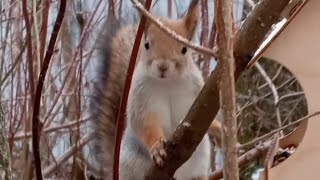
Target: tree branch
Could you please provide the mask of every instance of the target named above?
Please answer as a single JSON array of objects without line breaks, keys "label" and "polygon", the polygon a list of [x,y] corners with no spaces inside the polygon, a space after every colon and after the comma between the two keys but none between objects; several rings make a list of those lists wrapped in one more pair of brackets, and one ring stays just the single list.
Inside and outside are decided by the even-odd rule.
[{"label": "tree branch", "polygon": [[223,173],[225,178],[229,180],[235,180],[239,179],[239,174],[237,160],[237,127],[236,114],[235,91],[234,68],[233,45],[233,29],[232,6],[232,0],[217,0],[215,5],[216,5],[215,21],[217,32],[217,44],[218,50],[217,55],[218,61],[221,65],[222,70],[222,74],[219,82],[220,92],[220,97],[221,109],[223,114],[222,129],[222,138],[223,164]]},{"label": "tree branch", "polygon": [[210,49],[205,47],[201,47],[189,41],[185,38],[179,35],[165,26],[163,24],[159,19],[155,19],[149,12],[145,10],[140,2],[137,1],[139,0],[131,0],[136,8],[145,16],[149,19],[148,20],[155,25],[161,30],[172,37],[174,39],[186,46],[197,51],[211,56],[215,56],[215,52],[214,51]]},{"label": "tree branch", "polygon": [[266,139],[274,134],[287,128],[297,124],[303,121],[315,116],[320,115],[320,111],[318,111],[314,113],[306,116],[295,121],[287,125],[281,127],[277,129],[275,129],[268,133],[261,136],[239,146],[239,149],[244,149],[249,147],[254,146],[254,144],[258,143],[258,142],[263,140]]},{"label": "tree branch", "polygon": [[88,134],[83,137],[83,138],[79,140],[71,147],[62,155],[58,158],[56,162],[54,162],[47,167],[45,168],[43,173],[44,177],[47,177],[57,170],[57,168],[58,168],[71,157],[73,156],[76,151],[80,150],[95,137],[94,136],[93,134]]},{"label": "tree branch", "polygon": [[33,102],[34,100],[34,88],[33,65],[32,45],[32,38],[31,25],[28,13],[27,6],[27,0],[23,0],[22,3],[22,10],[25,21],[26,27],[26,35],[27,53],[27,60],[28,72],[30,84],[30,95]]},{"label": "tree branch", "polygon": [[[117,120],[116,139],[114,152],[113,173],[113,178],[114,180],[118,180],[119,178],[119,167],[120,149],[122,134],[124,130],[124,125],[126,113],[127,101],[130,89],[132,77],[134,70],[139,49],[146,22],[146,17],[142,16],[140,20],[140,21],[136,37],[134,43],[127,72],[127,76],[125,82],[124,90],[122,95],[121,102],[118,114]],[[150,10],[152,0],[147,0],[145,4],[146,9]]]},{"label": "tree branch", "polygon": [[39,149],[40,129],[41,131],[39,120],[40,105],[42,89],[43,87],[44,81],[51,58],[54,51],[54,48],[59,31],[63,20],[66,7],[66,0],[61,0],[60,5],[59,11],[57,15],[56,21],[54,25],[51,37],[45,57],[43,63],[39,77],[35,96],[33,113],[32,124],[32,140],[34,159],[35,162],[36,176],[38,180],[42,180],[43,179],[42,175],[41,164]]},{"label": "tree branch", "polygon": [[[238,158],[238,166],[241,167],[266,154],[271,144],[271,140],[268,141],[254,148],[242,155]],[[210,174],[209,179],[212,180],[217,180],[223,178],[223,170],[221,169],[219,169]]]}]

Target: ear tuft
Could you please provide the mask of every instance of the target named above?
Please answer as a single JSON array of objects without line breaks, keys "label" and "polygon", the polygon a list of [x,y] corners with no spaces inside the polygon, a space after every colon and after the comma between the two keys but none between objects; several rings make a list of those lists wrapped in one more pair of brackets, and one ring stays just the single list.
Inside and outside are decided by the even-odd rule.
[{"label": "ear tuft", "polygon": [[187,31],[188,37],[187,37],[189,40],[192,39],[193,36],[197,25],[198,19],[198,18],[199,0],[191,0],[191,2],[189,6],[187,14],[183,17],[185,25]]}]

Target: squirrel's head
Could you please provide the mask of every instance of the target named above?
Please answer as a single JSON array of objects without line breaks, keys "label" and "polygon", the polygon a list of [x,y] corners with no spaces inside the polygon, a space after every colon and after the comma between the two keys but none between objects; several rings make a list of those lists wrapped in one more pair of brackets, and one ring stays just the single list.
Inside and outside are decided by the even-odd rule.
[{"label": "squirrel's head", "polygon": [[[147,20],[143,43],[143,47],[141,47],[141,55],[140,62],[145,68],[147,75],[151,76],[158,79],[176,79],[185,76],[191,63],[193,63],[191,52],[191,49],[188,48],[174,39],[172,37],[161,30],[153,24],[148,21]],[[160,18],[160,21],[167,27],[173,31],[186,39],[191,40],[194,36],[197,23],[198,16],[198,1],[193,0],[191,3],[185,16],[175,20],[171,19],[164,18]]]}]

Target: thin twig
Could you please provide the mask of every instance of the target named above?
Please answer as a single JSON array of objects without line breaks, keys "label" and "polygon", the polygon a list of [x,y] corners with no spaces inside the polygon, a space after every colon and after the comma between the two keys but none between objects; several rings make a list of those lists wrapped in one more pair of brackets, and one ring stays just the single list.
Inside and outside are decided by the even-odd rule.
[{"label": "thin twig", "polygon": [[[42,20],[40,32],[40,59],[41,61],[44,57],[44,52],[47,34],[48,17],[50,4],[50,0],[46,0],[42,1],[42,3],[43,8],[42,11]],[[41,63],[40,66],[41,68],[42,62],[39,63]]]},{"label": "thin twig", "polygon": [[[4,76],[3,75],[1,80],[0,78],[0,87],[2,87],[2,86],[5,82],[7,79],[15,69],[21,60],[22,55],[26,48],[26,44],[25,43],[22,47],[22,48],[18,55],[15,59],[15,60],[12,64],[10,68]],[[0,94],[2,94],[1,92]]]},{"label": "thin twig", "polygon": [[[49,133],[55,132],[62,129],[73,128],[75,126],[81,125],[87,122],[91,118],[86,118],[78,121],[74,121],[60,125],[54,127],[50,127],[43,130],[42,133],[48,134]],[[32,137],[32,132],[28,132],[26,133],[22,132],[12,137],[14,141],[19,140],[23,140],[23,139]],[[78,126],[77,129],[79,128]]]},{"label": "thin twig", "polygon": [[201,47],[189,41],[185,38],[179,35],[170,29],[165,26],[159,19],[155,19],[148,11],[146,11],[142,4],[136,0],[131,0],[139,11],[148,18],[149,21],[154,24],[161,30],[171,36],[172,38],[186,46],[199,52],[205,54],[212,56],[215,56],[215,52],[211,49],[205,47]]},{"label": "thin twig", "polygon": [[[274,103],[276,110],[276,115],[279,128],[280,126],[281,128],[282,124],[280,113],[279,107],[277,106],[279,101],[279,95],[276,87],[273,82],[264,69],[260,64],[259,62],[256,62],[254,65],[258,70],[262,76],[263,76],[270,88],[274,97]],[[282,131],[281,134],[282,136]]]},{"label": "thin twig", "polygon": [[31,25],[30,20],[28,15],[27,4],[27,0],[23,0],[22,3],[22,9],[23,15],[25,19],[26,29],[26,35],[27,53],[28,71],[29,76],[30,88],[30,93],[32,101],[34,101],[34,85],[33,68],[33,63],[32,46],[32,39],[31,35],[32,35],[31,29]]},{"label": "thin twig", "polygon": [[88,134],[86,135],[66,151],[60,158],[55,161],[57,162],[52,163],[52,164],[45,168],[43,173],[44,177],[47,177],[59,168],[61,164],[62,164],[67,161],[70,157],[72,157],[75,152],[80,149],[88,143],[94,138],[93,134]]},{"label": "thin twig", "polygon": [[[127,75],[125,83],[124,90],[122,95],[121,102],[119,110],[117,119],[116,140],[114,150],[113,174],[113,180],[118,180],[119,178],[119,166],[120,148],[123,130],[124,130],[124,122],[125,118],[128,95],[130,90],[132,77],[134,70],[139,49],[140,44],[142,39],[142,36],[144,32],[144,28],[146,23],[146,17],[142,16],[140,20],[140,21],[136,37],[134,43],[127,72]],[[149,11],[151,6],[152,0],[147,0],[145,6],[145,7]]]},{"label": "thin twig", "polygon": [[[260,99],[257,99],[251,102],[247,102],[239,111],[237,116],[240,115],[241,112],[245,109],[255,104],[260,101],[265,99],[273,93],[271,92],[268,93],[261,97],[258,98]],[[292,83],[296,81],[295,77],[292,77],[277,87],[277,90],[280,90],[281,89],[291,82]],[[279,100],[280,102],[281,97]]]},{"label": "thin twig", "polygon": [[52,33],[47,50],[46,54],[43,61],[43,65],[40,73],[36,90],[33,113],[32,124],[32,141],[34,157],[36,173],[36,176],[38,180],[42,180],[41,160],[39,150],[39,141],[40,137],[39,130],[41,130],[39,126],[39,116],[40,108],[41,94],[45,78],[53,52],[56,41],[64,16],[67,1],[65,0],[61,0],[60,5],[59,11],[53,29]]},{"label": "thin twig", "polygon": [[280,137],[279,133],[275,133],[271,139],[271,142],[265,157],[264,164],[264,171],[262,176],[260,177],[263,177],[263,175],[266,180],[270,179],[269,178],[269,170],[272,166],[274,158],[279,149],[279,141]]},{"label": "thin twig", "polygon": [[[282,71],[283,67],[281,64],[280,67],[279,67],[277,72],[272,79],[272,83],[276,78],[277,80],[277,78],[280,74]],[[258,87],[258,91],[259,90],[263,88],[269,84],[267,82],[263,84]]]},{"label": "thin twig", "polygon": [[279,100],[279,97],[278,92],[276,87],[273,83],[271,79],[263,68],[260,64],[259,62],[256,62],[254,65],[258,70],[260,73],[264,78],[268,84],[273,94],[274,98],[274,104],[277,105]]},{"label": "thin twig", "polygon": [[320,111],[318,111],[314,113],[306,116],[295,121],[287,125],[281,127],[277,129],[273,130],[270,132],[264,135],[254,139],[253,140],[243,144],[239,146],[239,149],[245,149],[250,147],[253,146],[260,141],[261,141],[267,138],[280,131],[297,124],[312,117],[316,116],[320,114]]},{"label": "thin twig", "polygon": [[[211,48],[213,48],[208,45],[208,36],[209,32],[208,27],[209,22],[208,21],[208,1],[206,0],[201,0],[201,27],[202,25],[200,40],[202,44],[202,46]],[[206,79],[209,74],[210,60],[211,57],[207,55],[204,55],[202,59],[203,60],[202,73],[203,78]],[[212,22],[213,24],[215,23],[213,22]],[[212,26],[213,28],[213,25]]]},{"label": "thin twig", "polygon": [[[72,70],[72,66],[75,66],[76,66],[79,61],[77,61],[75,65],[74,64],[77,59],[78,55],[80,51],[80,48],[84,46],[84,40],[86,39],[88,32],[89,27],[99,7],[102,2],[102,0],[99,0],[94,10],[88,19],[84,27],[84,31],[81,34],[80,38],[79,43],[74,54],[73,55],[70,66],[69,66],[67,71],[65,75],[66,78],[63,81],[61,87],[56,96],[53,102],[51,107],[46,114],[44,119],[44,123],[45,125],[52,112],[58,101],[59,100],[65,86]],[[64,96],[63,99],[64,101]]]},{"label": "thin twig", "polygon": [[304,95],[304,92],[296,92],[288,94],[287,94],[280,97],[278,103],[283,100],[287,98],[290,98],[291,97]]},{"label": "thin twig", "polygon": [[115,18],[115,8],[114,1],[112,0],[108,0],[108,19],[111,18]]},{"label": "thin twig", "polygon": [[[256,147],[255,147],[249,151],[248,151],[242,155],[238,158],[238,166],[241,167],[258,158],[262,156],[267,153],[268,150],[271,144],[271,140],[270,140]],[[223,177],[223,169],[218,169],[210,174],[209,179],[211,180],[215,180],[222,179]]]}]

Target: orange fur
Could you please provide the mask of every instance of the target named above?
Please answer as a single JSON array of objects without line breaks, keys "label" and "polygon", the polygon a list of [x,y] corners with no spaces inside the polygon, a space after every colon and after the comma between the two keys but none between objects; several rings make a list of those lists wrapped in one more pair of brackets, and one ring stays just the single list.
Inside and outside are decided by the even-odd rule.
[{"label": "orange fur", "polygon": [[211,124],[209,128],[208,132],[210,136],[214,141],[216,146],[219,148],[223,147],[221,145],[222,133],[221,124],[218,120],[214,119]]},{"label": "orange fur", "polygon": [[163,136],[163,132],[159,124],[160,120],[159,122],[158,115],[155,113],[150,112],[148,113],[147,113],[143,121],[143,124],[137,133],[139,138],[140,138],[144,145],[149,149],[151,149]]}]

